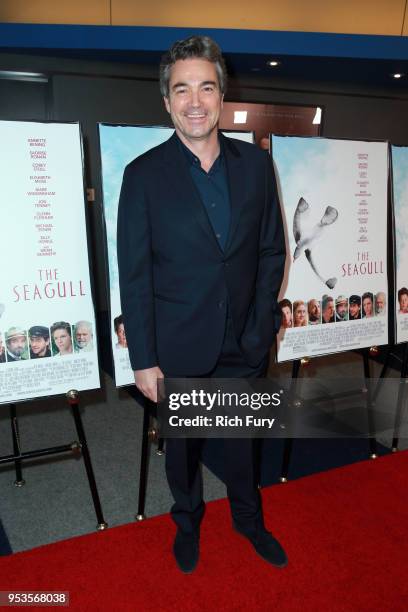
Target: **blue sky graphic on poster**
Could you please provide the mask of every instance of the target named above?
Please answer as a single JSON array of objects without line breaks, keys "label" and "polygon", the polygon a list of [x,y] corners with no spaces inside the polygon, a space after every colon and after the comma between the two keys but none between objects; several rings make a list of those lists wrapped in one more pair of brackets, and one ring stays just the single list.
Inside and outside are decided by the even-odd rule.
[{"label": "blue sky graphic on poster", "polygon": [[134,381],[127,348],[120,347],[114,329],[113,321],[121,312],[118,273],[116,239],[118,205],[124,170],[127,164],[137,157],[168,139],[174,131],[172,128],[129,126],[106,125],[100,124],[99,129],[102,166],[102,177],[104,208],[108,253],[110,292],[110,299],[112,323],[111,333],[115,371],[115,378],[117,386],[130,384]]},{"label": "blue sky graphic on poster", "polygon": [[128,163],[145,152],[168,139],[174,130],[170,128],[158,128],[127,126],[120,126],[100,125],[100,136],[103,177],[103,190],[104,206],[108,248],[110,283],[111,290],[118,290],[118,275],[116,251],[116,240],[117,210],[124,169]]}]

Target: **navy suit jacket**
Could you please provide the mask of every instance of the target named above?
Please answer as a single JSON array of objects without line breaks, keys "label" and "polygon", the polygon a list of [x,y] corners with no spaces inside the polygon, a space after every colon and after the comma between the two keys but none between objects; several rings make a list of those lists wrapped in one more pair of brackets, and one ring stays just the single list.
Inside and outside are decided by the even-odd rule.
[{"label": "navy suit jacket", "polygon": [[220,247],[189,171],[188,162],[174,134],[169,140],[132,161],[125,169],[119,203],[117,244],[121,302],[132,369],[137,370],[159,365],[166,376],[196,376],[208,373],[216,363],[223,342],[228,305],[236,336],[245,360],[254,367],[262,361],[273,342],[281,321],[277,300],[285,265],[285,240],[272,162],[269,154],[248,143],[221,136],[225,153],[231,206],[231,223],[225,250]]}]

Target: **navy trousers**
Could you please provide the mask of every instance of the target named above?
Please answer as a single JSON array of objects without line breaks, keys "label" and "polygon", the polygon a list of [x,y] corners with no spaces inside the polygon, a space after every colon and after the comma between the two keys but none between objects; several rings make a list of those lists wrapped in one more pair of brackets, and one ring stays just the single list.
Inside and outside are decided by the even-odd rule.
[{"label": "navy trousers", "polygon": [[[202,481],[200,464],[201,454],[205,439],[166,439],[166,473],[169,486],[175,502],[171,510],[171,515],[177,526],[183,533],[198,535],[200,523],[205,509],[202,493]],[[256,535],[257,526],[263,523],[260,495],[258,490],[257,441],[251,439],[223,438],[227,493],[230,504],[233,521],[239,530],[249,535]],[[250,367],[243,358],[233,331],[232,320],[227,317],[225,335],[220,355],[216,367],[203,378],[253,378],[265,376],[268,364],[268,354],[257,368]]]}]

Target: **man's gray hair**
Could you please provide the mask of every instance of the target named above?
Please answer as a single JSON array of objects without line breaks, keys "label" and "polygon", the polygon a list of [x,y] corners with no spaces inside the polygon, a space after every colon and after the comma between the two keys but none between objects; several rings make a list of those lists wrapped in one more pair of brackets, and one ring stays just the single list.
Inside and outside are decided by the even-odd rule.
[{"label": "man's gray hair", "polygon": [[80,327],[86,328],[92,335],[92,326],[91,322],[84,320],[79,320],[75,325],[75,329],[77,329]]},{"label": "man's gray hair", "polygon": [[184,60],[194,58],[205,59],[215,64],[218,80],[219,87],[222,94],[226,93],[227,83],[227,73],[224,59],[219,46],[214,40],[207,36],[190,36],[189,38],[180,41],[176,41],[172,46],[162,57],[160,65],[160,88],[161,94],[165,97],[169,97],[169,84],[171,67],[179,60]]}]

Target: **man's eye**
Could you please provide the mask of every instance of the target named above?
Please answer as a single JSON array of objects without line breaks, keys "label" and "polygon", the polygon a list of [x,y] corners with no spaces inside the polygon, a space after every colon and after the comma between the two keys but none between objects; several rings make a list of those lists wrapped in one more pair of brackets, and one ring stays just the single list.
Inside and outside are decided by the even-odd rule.
[{"label": "man's eye", "polygon": [[176,94],[185,94],[187,90],[185,88],[181,88],[176,90]]},{"label": "man's eye", "polygon": [[214,91],[214,87],[212,86],[206,86],[203,88],[205,92],[210,93]]}]

